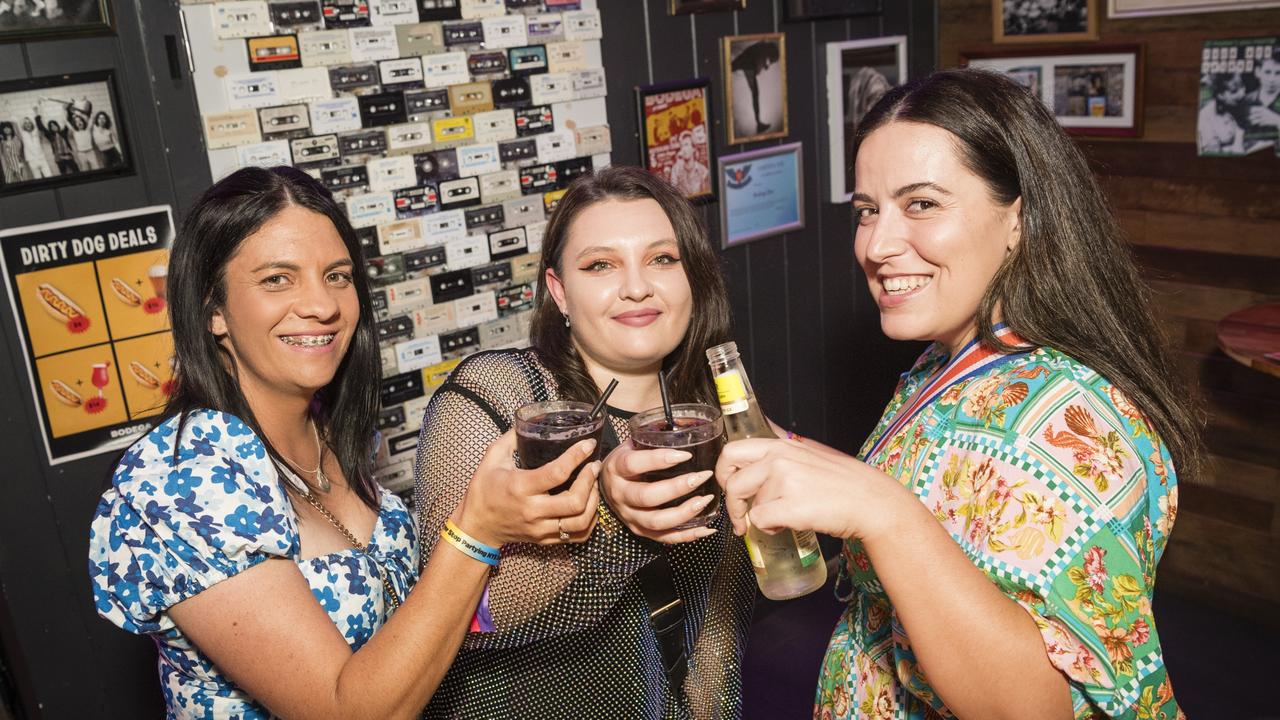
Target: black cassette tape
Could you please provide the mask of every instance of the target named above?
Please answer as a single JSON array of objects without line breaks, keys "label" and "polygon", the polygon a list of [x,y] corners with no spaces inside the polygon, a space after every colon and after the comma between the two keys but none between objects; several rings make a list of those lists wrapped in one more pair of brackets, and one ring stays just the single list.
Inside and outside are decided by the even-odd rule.
[{"label": "black cassette tape", "polygon": [[421,249],[404,255],[406,270],[411,273],[417,273],[426,271],[432,268],[441,266],[446,263],[446,252],[443,246],[434,246]]},{"label": "black cassette tape", "polygon": [[388,455],[392,456],[401,455],[405,453],[410,453],[416,450],[419,438],[419,431],[409,431],[397,435],[389,436],[387,440]]},{"label": "black cassette tape", "polygon": [[401,427],[405,424],[406,419],[404,407],[400,405],[389,407],[384,407],[379,411],[376,423],[376,428],[380,431]]},{"label": "black cassette tape", "polygon": [[461,18],[461,0],[417,0],[418,14],[421,21],[453,20]]},{"label": "black cassette tape", "polygon": [[344,156],[371,154],[380,154],[386,149],[386,138],[384,132],[375,130],[353,132],[338,137],[338,145],[340,154]]},{"label": "black cassette tape", "polygon": [[483,25],[479,22],[460,22],[444,24],[442,31],[444,45],[449,48],[483,44],[484,40]]},{"label": "black cassette tape", "polygon": [[532,165],[520,169],[520,181],[522,194],[527,195],[546,192],[557,188],[558,173],[555,164],[544,164],[540,165]]},{"label": "black cassette tape", "polygon": [[397,282],[405,279],[405,270],[403,256],[398,254],[392,254],[371,258],[367,258],[365,263],[367,276],[374,282],[381,285]]},{"label": "black cassette tape", "polygon": [[406,113],[403,91],[393,91],[368,95],[358,96],[358,100],[362,126],[367,127],[377,127],[406,122]]},{"label": "black cassette tape", "polygon": [[380,289],[370,291],[371,306],[376,316],[380,319],[387,319],[377,315],[386,311],[388,307],[387,291]]},{"label": "black cassette tape", "polygon": [[364,258],[369,259],[377,257],[381,255],[377,237],[376,227],[355,228],[354,230],[356,237]]},{"label": "black cassette tape", "polygon": [[548,59],[545,45],[532,45],[528,46],[511,48],[508,51],[510,71],[513,76],[524,76],[548,72]]},{"label": "black cassette tape", "polygon": [[470,269],[459,270],[441,273],[430,277],[432,298],[435,303],[442,303],[468,296],[474,293],[474,286]]},{"label": "black cassette tape", "polygon": [[326,28],[332,29],[370,26],[369,4],[367,0],[321,0],[323,21]]},{"label": "black cassette tape", "polygon": [[490,253],[491,259],[503,259],[526,253],[528,249],[528,245],[526,233],[524,227],[517,227],[488,233]]},{"label": "black cassette tape", "polygon": [[505,0],[506,7],[510,10],[518,10],[526,8],[539,8],[543,5],[543,0]]},{"label": "black cassette tape", "polygon": [[466,228],[470,230],[477,227],[489,225],[501,225],[504,218],[502,205],[492,205],[490,206],[480,207],[469,209],[464,212],[464,217]]},{"label": "black cassette tape", "polygon": [[527,106],[531,101],[531,91],[528,81],[522,77],[514,77],[492,81],[492,91],[494,106],[498,108],[521,108]]},{"label": "black cassette tape", "polygon": [[406,109],[410,121],[421,121],[426,114],[446,111],[450,110],[448,90],[444,88],[427,90],[411,90],[404,93]]},{"label": "black cassette tape", "polygon": [[[348,191],[368,186],[368,174],[365,165],[345,165],[337,167],[321,169],[321,179],[323,183],[331,192]],[[375,248],[377,244],[375,240],[374,244]]]},{"label": "black cassette tape", "polygon": [[536,141],[532,139],[522,139],[499,143],[499,156],[501,162],[507,163],[536,160],[537,156]]},{"label": "black cassette tape", "polygon": [[512,276],[511,263],[507,261],[471,268],[473,283],[477,288],[481,286],[506,282],[510,280]]},{"label": "black cassette tape", "polygon": [[296,2],[277,2],[268,4],[268,10],[272,23],[278,28],[295,28],[301,26],[315,25],[321,23],[321,17],[319,3],[314,0]]},{"label": "black cassette tape", "polygon": [[551,106],[545,105],[519,109],[515,111],[517,135],[524,137],[554,131],[554,118]]},{"label": "black cassette tape", "polygon": [[392,343],[413,338],[414,327],[412,317],[408,315],[401,315],[377,323],[376,328],[378,343]]},{"label": "black cassette tape", "polygon": [[478,348],[480,340],[480,335],[477,327],[470,327],[447,333],[443,333],[439,337],[441,353],[446,356],[456,356],[470,352]]},{"label": "black cassette tape", "polygon": [[423,395],[424,389],[421,371],[412,371],[383,378],[380,393],[380,404],[384,407],[400,404]]},{"label": "black cassette tape", "polygon": [[479,183],[477,177],[466,177],[452,180],[442,181],[439,185],[440,202],[441,208],[446,210],[463,208],[479,204],[481,200]]},{"label": "black cassette tape", "polygon": [[438,191],[434,185],[428,184],[421,186],[394,190],[394,202],[397,219],[404,219],[418,216],[438,210]]},{"label": "black cassette tape", "polygon": [[505,73],[508,67],[507,54],[499,51],[474,52],[467,57],[468,71],[474,76],[479,76]]},{"label": "black cassette tape", "polygon": [[589,157],[580,157],[554,163],[557,173],[557,180],[559,188],[566,188],[573,180],[582,175],[591,173],[593,169],[593,160]]},{"label": "black cassette tape", "polygon": [[496,300],[499,316],[503,317],[532,308],[534,296],[534,286],[530,283],[525,283],[497,291]]},{"label": "black cassette tape", "polygon": [[375,64],[359,64],[358,65],[338,66],[329,68],[330,85],[333,90],[347,91],[376,86],[379,82],[379,74]]},{"label": "black cassette tape", "polygon": [[420,61],[415,64],[403,63],[404,57],[390,60],[383,60],[378,63],[380,79],[384,89],[390,89],[393,85],[401,90],[423,86],[423,71]]},{"label": "black cassette tape", "polygon": [[415,154],[413,158],[419,184],[431,182],[437,183],[458,178],[459,173],[456,150],[448,149]]}]

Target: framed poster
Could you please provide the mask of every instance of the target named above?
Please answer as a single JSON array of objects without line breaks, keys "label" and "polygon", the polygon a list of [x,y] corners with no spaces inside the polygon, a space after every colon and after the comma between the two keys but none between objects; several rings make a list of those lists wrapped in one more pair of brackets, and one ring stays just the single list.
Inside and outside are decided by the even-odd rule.
[{"label": "framed poster", "polygon": [[54,464],[123,448],[148,431],[150,419],[162,411],[170,390],[172,343],[166,307],[168,254],[174,235],[170,206],[156,206],[0,231],[0,258],[10,305],[18,329],[49,463]]},{"label": "framed poster", "polygon": [[973,67],[989,69],[1006,74],[1038,96],[1051,109],[1061,125],[1071,134],[1083,136],[1114,137],[1139,137],[1142,129],[1142,87],[1143,53],[1142,46],[1135,44],[1119,45],[1092,45],[1083,53],[1079,47],[1035,48],[1034,52],[1008,51],[961,53],[961,63]]},{"label": "framed poster", "polygon": [[785,36],[782,32],[740,36],[726,36],[721,39],[723,83],[726,90],[727,143],[732,145],[788,136]]},{"label": "framed poster", "polygon": [[785,21],[794,22],[836,17],[846,17],[862,15],[874,15],[882,12],[882,0],[782,0]]},{"label": "framed poster", "polygon": [[829,162],[830,202],[840,204],[849,203],[853,189],[852,144],[855,131],[862,118],[888,90],[907,81],[907,36],[891,36],[882,38],[836,42],[826,44],[826,64]]},{"label": "framed poster", "polygon": [[1151,16],[1215,12],[1275,8],[1280,8],[1280,0],[1108,0],[1108,16],[1114,19]]},{"label": "framed poster", "polygon": [[642,165],[648,170],[666,179],[689,199],[695,201],[709,201],[716,198],[711,151],[710,83],[706,77],[678,82],[636,87],[639,121]]},{"label": "framed poster", "polygon": [[669,0],[668,15],[678,15],[710,12],[742,10],[746,8],[746,0]]},{"label": "framed poster", "polygon": [[1197,149],[1200,156],[1239,156],[1274,147],[1280,152],[1280,37],[1255,37],[1238,39],[1217,39],[1204,41],[1201,54],[1199,106],[1197,117]]},{"label": "framed poster", "polygon": [[1087,41],[1098,39],[1098,0],[1057,0],[1053,3],[1040,0],[992,0],[993,41],[998,43]]},{"label": "framed poster", "polygon": [[804,208],[802,143],[797,142],[719,158],[720,174],[722,249],[803,228],[804,224]]},{"label": "framed poster", "polygon": [[0,195],[95,180],[108,176],[131,174],[133,170],[124,123],[119,111],[112,70],[26,79],[0,83]]},{"label": "framed poster", "polygon": [[110,34],[114,29],[109,0],[33,0],[27,2],[19,1],[0,2],[0,42],[14,42],[49,39],[79,35]]}]

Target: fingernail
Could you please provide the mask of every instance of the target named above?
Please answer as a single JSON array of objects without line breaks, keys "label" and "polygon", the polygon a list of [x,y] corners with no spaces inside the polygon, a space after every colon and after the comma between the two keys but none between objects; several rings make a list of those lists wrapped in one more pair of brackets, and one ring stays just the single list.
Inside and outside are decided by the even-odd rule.
[{"label": "fingernail", "polygon": [[597,442],[594,438],[590,438],[585,441],[584,447],[588,452],[595,448]]},{"label": "fingernail", "polygon": [[713,471],[703,471],[687,476],[687,483],[690,488],[695,488],[702,484],[706,481],[713,475]]},{"label": "fingernail", "polygon": [[707,506],[715,499],[715,495],[714,494],[710,495],[705,495],[698,498],[698,507],[702,508]]},{"label": "fingernail", "polygon": [[678,462],[690,459],[692,456],[690,452],[675,450],[671,450],[666,453],[664,457],[666,461],[671,463]]},{"label": "fingernail", "polygon": [[705,538],[715,534],[719,531],[715,528],[703,528],[699,536],[701,538]]}]

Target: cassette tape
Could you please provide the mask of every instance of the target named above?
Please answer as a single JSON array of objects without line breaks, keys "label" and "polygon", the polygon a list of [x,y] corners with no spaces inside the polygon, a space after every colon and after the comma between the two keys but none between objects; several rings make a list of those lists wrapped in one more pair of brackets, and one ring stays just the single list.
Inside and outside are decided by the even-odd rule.
[{"label": "cassette tape", "polygon": [[279,100],[279,86],[277,73],[270,72],[247,73],[227,75],[223,80],[229,108],[236,109],[260,108],[278,104]]},{"label": "cassette tape", "polygon": [[366,163],[368,172],[370,189],[375,192],[388,191],[415,185],[416,181],[415,165],[411,156],[392,156],[388,157],[371,159]]},{"label": "cassette tape", "polygon": [[354,227],[369,227],[395,221],[394,205],[393,198],[389,192],[373,192],[347,198],[346,203],[348,217]]},{"label": "cassette tape", "polygon": [[273,167],[281,165],[293,165],[288,142],[284,140],[276,140],[236,147],[238,167]]},{"label": "cassette tape", "polygon": [[[447,260],[447,265],[450,270],[457,271],[487,264],[491,261],[489,256],[487,238],[483,235],[477,235],[448,241],[445,245]],[[433,292],[433,296],[437,302],[444,301],[442,297]]]},{"label": "cassette tape", "polygon": [[367,188],[368,182],[368,175],[364,165],[345,165],[321,169],[321,179],[326,188],[333,192],[341,192],[352,191]]},{"label": "cassette tape", "polygon": [[[431,244],[441,244],[450,240],[465,237],[467,233],[464,211],[459,209],[436,213],[423,218],[424,230]],[[441,263],[445,262],[442,258]]]},{"label": "cassette tape", "polygon": [[329,83],[328,74],[326,68],[296,68],[278,71],[274,73],[277,78],[281,101],[307,101],[333,98],[333,93]]},{"label": "cassette tape", "polygon": [[[378,415],[375,426],[380,432],[399,428],[405,425],[406,414],[403,405],[399,405],[380,409]],[[394,372],[394,352],[392,349],[390,356],[392,360],[391,370]],[[384,361],[384,370],[388,367]]]},{"label": "cassette tape", "polygon": [[375,26],[393,26],[418,22],[418,10],[414,0],[368,0],[371,24]]},{"label": "cassette tape", "polygon": [[541,253],[543,237],[548,224],[545,220],[544,222],[534,223],[525,226],[529,245],[529,249],[531,253]]},{"label": "cassette tape", "polygon": [[388,89],[392,86],[420,86],[424,80],[423,67],[420,59],[415,57],[379,61],[378,65],[381,84]]},{"label": "cassette tape", "polygon": [[[522,197],[508,200],[503,203],[504,217],[504,228],[511,228],[535,222],[541,222],[546,218],[541,198],[534,196]],[[517,174],[517,184],[519,179]]]},{"label": "cassette tape", "polygon": [[456,179],[458,174],[456,151],[450,149],[419,153],[413,156],[418,183],[439,183],[440,181]]},{"label": "cassette tape", "polygon": [[576,156],[576,136],[572,130],[557,130],[536,136],[535,141],[539,163],[553,163],[572,158]]},{"label": "cassette tape", "polygon": [[381,371],[380,375],[389,375],[396,374],[398,370],[394,349],[393,347],[385,347],[379,346],[378,348],[380,359],[380,367]]},{"label": "cassette tape", "polygon": [[[433,138],[431,132],[430,124],[425,122],[416,122],[393,125],[386,128],[388,154],[408,156],[425,151],[431,147]],[[409,156],[410,167],[413,159]]]},{"label": "cassette tape", "polygon": [[387,255],[366,259],[366,273],[370,280],[377,284],[398,282],[405,279],[405,269],[403,257],[399,255]]},{"label": "cassette tape", "polygon": [[422,370],[421,373],[425,385],[429,390],[433,391],[445,382],[455,367],[461,362],[462,358],[454,358]]},{"label": "cassette tape", "polygon": [[304,1],[274,2],[268,5],[268,11],[271,21],[276,28],[298,29],[310,26],[318,26],[322,21],[318,0],[302,0]]},{"label": "cassette tape", "polygon": [[[416,431],[408,431],[390,435],[383,439],[383,448],[387,462],[381,465],[386,468],[403,464],[411,464],[414,459],[420,433]],[[376,476],[381,483],[389,477],[384,474]],[[379,458],[383,457],[381,452]]]},{"label": "cassette tape", "polygon": [[431,287],[431,296],[437,304],[444,303],[473,294],[474,290],[471,273],[467,270],[452,270],[428,277]]},{"label": "cassette tape", "polygon": [[419,19],[423,21],[436,21],[461,19],[461,0],[417,0]]},{"label": "cassette tape", "polygon": [[453,301],[456,322],[459,327],[475,326],[498,318],[495,293],[491,290],[481,292]]},{"label": "cassette tape", "polygon": [[[257,0],[244,0],[229,2],[217,2],[213,4],[213,19],[216,35],[219,39],[242,38],[271,33],[270,16],[265,2]],[[15,7],[14,14],[19,12]]]},{"label": "cassette tape", "polygon": [[500,142],[516,138],[515,119],[514,113],[510,108],[477,113],[473,117],[474,136],[477,142]]},{"label": "cassette tape", "polygon": [[393,197],[395,205],[397,218],[401,219],[412,218],[435,212],[439,209],[439,198],[437,186],[429,183],[419,186],[403,188],[393,191]]},{"label": "cassette tape", "polygon": [[521,137],[527,137],[543,133],[550,132],[554,129],[554,118],[552,108],[546,105],[524,108],[515,109],[517,135]]},{"label": "cassette tape", "polygon": [[519,108],[527,106],[530,102],[531,94],[529,82],[526,77],[511,77],[492,81],[492,92],[495,108]]},{"label": "cassette tape", "polygon": [[480,46],[484,44],[484,30],[482,22],[455,22],[451,23],[444,23],[442,28],[444,45],[451,50],[462,47]]},{"label": "cassette tape", "polygon": [[541,261],[541,253],[532,252],[513,258],[510,261],[512,268],[511,283],[516,284],[534,284],[538,281]]},{"label": "cassette tape", "polygon": [[[412,425],[415,430],[419,430],[427,407],[430,401],[430,395],[424,393],[423,397],[412,399],[406,402],[401,405],[405,413],[406,421]],[[428,377],[424,368],[423,376],[424,384],[428,392],[432,392],[437,385],[433,385],[428,382]]]},{"label": "cassette tape", "polygon": [[398,57],[398,44],[394,27],[378,27],[376,28],[357,28],[350,30],[351,40],[351,53],[354,62],[372,62],[391,59]]},{"label": "cassette tape", "polygon": [[557,170],[553,164],[538,164],[524,167],[520,169],[520,181],[522,194],[527,195],[539,194],[556,189],[558,176]]},{"label": "cassette tape", "polygon": [[395,26],[400,57],[419,56],[445,52],[446,48],[443,41],[442,23],[438,22],[417,22],[410,24],[403,24]]},{"label": "cassette tape", "polygon": [[513,10],[518,11],[524,9],[541,9],[543,4],[542,0],[504,0],[508,10]]},{"label": "cassette tape", "polygon": [[460,177],[475,176],[496,172],[502,169],[497,145],[493,143],[479,145],[468,145],[457,148],[457,154],[459,173]]},{"label": "cassette tape", "polygon": [[498,205],[473,207],[464,211],[464,219],[466,227],[469,231],[482,226],[501,226],[504,218],[502,206]]},{"label": "cassette tape", "polygon": [[491,75],[500,75],[505,74],[508,68],[507,56],[505,52],[499,51],[481,51],[468,53],[468,70],[473,77],[481,77]]},{"label": "cassette tape", "polygon": [[467,66],[467,56],[465,52],[457,51],[422,56],[425,87],[432,88],[438,88],[470,82],[470,77]]},{"label": "cassette tape", "polygon": [[385,286],[382,290],[386,295],[388,311],[394,315],[406,314],[411,308],[421,304],[431,302],[430,283],[426,278],[407,280]]},{"label": "cassette tape", "polygon": [[373,87],[378,84],[379,78],[376,65],[370,64],[359,64],[355,65],[339,66],[329,68],[329,76],[330,84],[333,90],[349,92],[363,88]]},{"label": "cassette tape", "polygon": [[482,324],[477,328],[480,336],[480,350],[491,350],[503,348],[521,343],[524,339],[519,322],[513,318],[501,318]]},{"label": "cassette tape", "polygon": [[590,68],[581,70],[572,73],[573,94],[576,100],[604,97],[607,93],[606,78],[603,68]]},{"label": "cassette tape", "polygon": [[383,407],[403,403],[414,398],[422,396],[425,391],[421,372],[410,372],[383,378],[380,393],[380,403]]},{"label": "cassette tape", "polygon": [[260,142],[262,138],[259,128],[257,113],[249,108],[204,116],[203,121],[207,150],[214,150]]},{"label": "cassette tape", "polygon": [[452,147],[473,141],[474,135],[474,127],[471,117],[467,116],[434,119],[431,124],[432,133],[436,143],[445,147]]},{"label": "cassette tape", "polygon": [[499,143],[499,150],[500,160],[504,163],[516,163],[516,165],[537,161],[536,138],[528,138],[520,139]]},{"label": "cassette tape", "polygon": [[386,149],[386,138],[384,132],[377,130],[367,130],[339,136],[338,141],[340,154],[345,157],[356,155],[379,154]]},{"label": "cassette tape", "polygon": [[420,221],[416,218],[411,218],[378,225],[377,230],[379,248],[383,254],[404,253],[423,248],[426,244]]},{"label": "cassette tape", "polygon": [[322,134],[352,131],[358,131],[361,127],[361,121],[358,101],[353,97],[341,97],[325,100],[320,100],[310,103],[309,108],[311,128],[313,133]]},{"label": "cassette tape", "polygon": [[273,139],[296,134],[305,134],[309,131],[310,125],[308,109],[305,104],[289,105],[263,108],[258,111],[259,121],[264,138]]},{"label": "cassette tape", "polygon": [[400,90],[357,96],[362,124],[365,127],[381,127],[405,122],[406,114],[403,94]]},{"label": "cassette tape", "polygon": [[349,31],[344,30],[320,30],[299,33],[298,38],[303,67],[312,67],[348,64],[352,62]]},{"label": "cassette tape", "polygon": [[546,44],[546,50],[548,71],[554,73],[571,72],[588,68],[588,57],[585,43],[578,41],[562,41]]},{"label": "cassette tape", "polygon": [[402,315],[389,318],[376,324],[376,331],[378,342],[388,344],[412,338],[414,330],[412,318],[407,315]]},{"label": "cassette tape", "polygon": [[477,177],[462,177],[454,180],[442,181],[439,185],[441,208],[446,210],[461,209],[475,205],[480,203],[479,183]]},{"label": "cassette tape", "polygon": [[408,119],[412,122],[424,122],[432,119],[432,114],[445,112],[449,110],[449,101],[448,90],[443,88],[436,89],[410,90],[405,91],[405,100]]},{"label": "cassette tape", "polygon": [[340,158],[337,136],[333,134],[321,135],[301,138],[290,141],[291,154],[296,164],[315,164],[330,163]]},{"label": "cassette tape", "polygon": [[505,261],[472,268],[473,285],[478,288],[482,286],[504,283],[511,279],[511,267],[510,262]]},{"label": "cassette tape", "polygon": [[479,176],[482,203],[488,205],[494,204],[521,197],[519,181],[519,173],[515,170],[503,170]]},{"label": "cassette tape", "polygon": [[561,16],[563,23],[563,35],[565,40],[600,40],[602,36],[602,27],[600,15],[598,10],[592,9],[562,12]]},{"label": "cassette tape", "polygon": [[451,358],[464,356],[473,352],[479,348],[479,332],[477,327],[472,326],[439,335],[442,354]]},{"label": "cassette tape", "polygon": [[428,366],[438,364],[442,359],[440,338],[434,334],[426,337],[399,342],[394,345],[398,370],[402,372],[408,372],[420,370]]},{"label": "cassette tape", "polygon": [[577,154],[587,156],[611,152],[611,136],[608,124],[575,129],[575,134]]},{"label": "cassette tape", "polygon": [[296,68],[301,66],[301,58],[298,41],[296,35],[253,36],[246,41],[249,70],[255,72]]},{"label": "cassette tape", "polygon": [[376,469],[373,474],[375,481],[389,492],[398,495],[412,491],[416,477],[414,467],[414,462],[412,458],[408,458],[402,461],[394,462]]},{"label": "cassette tape", "polygon": [[[355,234],[363,254],[366,259],[378,257],[381,255],[377,243],[376,227],[354,229]],[[382,306],[385,310],[385,294],[383,294]],[[375,302],[378,298],[374,297]],[[375,310],[379,309],[375,306]]]},{"label": "cassette tape", "polygon": [[422,248],[405,254],[406,272],[417,274],[427,272],[436,267],[441,267],[445,265],[447,260],[443,245],[439,245]]},{"label": "cassette tape", "polygon": [[510,48],[507,52],[510,71],[513,76],[525,76],[547,72],[549,69],[547,49],[545,45],[532,45],[528,46]]},{"label": "cassette tape", "polygon": [[527,30],[527,21],[525,15],[503,15],[482,19],[484,46],[490,49],[502,49],[527,45],[528,41]]},{"label": "cassette tape", "polygon": [[507,317],[532,308],[534,296],[534,285],[526,283],[509,287],[498,291],[496,295],[496,303],[500,317]]},{"label": "cassette tape", "polygon": [[527,33],[530,43],[544,43],[558,41],[565,39],[563,27],[562,12],[528,15]]},{"label": "cassette tape", "polygon": [[517,227],[488,233],[490,256],[494,261],[528,253],[526,230],[522,227]]},{"label": "cassette tape", "polygon": [[548,73],[531,76],[528,78],[531,90],[531,100],[536,105],[549,105],[553,103],[570,102],[574,96],[572,75],[568,73]]},{"label": "cassette tape", "polygon": [[571,10],[577,10],[581,8],[581,0],[545,0],[544,4],[547,12],[557,12]]},{"label": "cassette tape", "polygon": [[503,0],[461,0],[461,14],[463,18],[470,19],[475,19],[498,16],[505,14],[505,8]]},{"label": "cassette tape", "polygon": [[342,28],[355,28],[370,26],[369,8],[367,0],[321,0],[321,11],[325,27],[329,29]]},{"label": "cassette tape", "polygon": [[[558,205],[566,190],[562,189],[556,189],[544,193],[543,198],[544,208],[547,215],[551,216]],[[540,241],[539,248],[540,250]]]},{"label": "cassette tape", "polygon": [[451,111],[454,116],[467,115],[493,110],[493,100],[490,83],[485,81],[451,85],[448,89]]},{"label": "cassette tape", "polygon": [[564,190],[579,176],[590,174],[593,170],[593,162],[591,157],[583,156],[560,161],[555,163],[557,171],[559,187]]}]

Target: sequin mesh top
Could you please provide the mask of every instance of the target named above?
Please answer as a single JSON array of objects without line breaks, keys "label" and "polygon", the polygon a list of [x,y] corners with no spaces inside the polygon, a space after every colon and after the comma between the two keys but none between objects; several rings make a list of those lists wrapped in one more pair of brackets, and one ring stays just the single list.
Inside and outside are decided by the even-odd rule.
[{"label": "sequin mesh top", "polygon": [[[715,521],[719,533],[695,542],[668,547],[635,536],[602,504],[601,518],[587,543],[564,545],[507,545],[489,585],[488,605],[496,630],[491,633],[471,633],[426,711],[426,717],[507,720],[511,718],[699,718],[740,718],[741,705],[741,660],[756,590],[742,542],[734,535],[723,512]],[[433,551],[443,525],[460,500],[487,446],[511,426],[516,409],[529,402],[558,399],[556,381],[531,350],[502,350],[475,354],[460,364],[434,396],[426,411],[416,466],[415,503],[419,515],[424,563]],[[686,646],[689,650],[689,673],[681,689],[669,689],[643,594],[633,575],[657,553],[667,551],[676,591],[686,604]],[[626,416],[611,410],[609,420],[618,438],[628,439]]]}]

